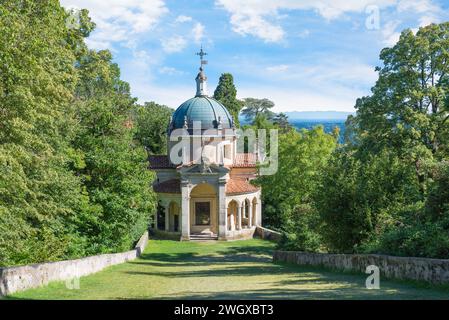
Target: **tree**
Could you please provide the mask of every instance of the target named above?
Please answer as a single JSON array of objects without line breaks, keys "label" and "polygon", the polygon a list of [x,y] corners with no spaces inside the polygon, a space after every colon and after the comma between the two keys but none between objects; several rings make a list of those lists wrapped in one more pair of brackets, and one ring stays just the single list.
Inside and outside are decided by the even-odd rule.
[{"label": "tree", "polygon": [[284,248],[307,250],[315,250],[320,244],[319,237],[316,226],[318,224],[319,216],[313,206],[311,197],[318,184],[318,178],[320,173],[324,168],[337,143],[335,137],[325,133],[322,125],[310,130],[303,130],[299,132],[295,130],[291,130],[279,135],[279,165],[278,170],[274,175],[266,176],[260,176],[255,182],[262,186],[262,197],[264,212],[264,224],[274,228],[284,230],[290,238],[283,243]]},{"label": "tree", "polygon": [[409,254],[444,258],[449,255],[447,237],[449,222],[446,213],[446,198],[447,172],[444,168],[448,157],[449,134],[449,112],[448,108],[449,80],[449,22],[420,28],[416,34],[409,30],[403,31],[397,45],[383,49],[380,56],[384,66],[376,68],[380,76],[372,90],[372,95],[358,99],[356,104],[357,114],[347,120],[346,145],[337,151],[323,174],[319,188],[314,198],[316,206],[324,222],[323,237],[330,250],[341,252],[372,252],[403,255]]},{"label": "tree", "polygon": [[173,110],[166,106],[160,105],[154,102],[144,103],[143,107],[138,105],[134,112],[134,116],[136,128],[135,138],[144,146],[149,153],[154,154],[166,154],[167,150],[167,129]]},{"label": "tree", "polygon": [[135,130],[131,115],[135,107],[135,99],[131,97],[128,84],[120,79],[120,71],[117,65],[112,62],[112,54],[106,50],[97,52],[90,49],[86,54],[80,57],[78,64],[80,79],[76,88],[75,103],[77,107],[77,117],[80,122],[73,144],[76,149],[82,152],[85,165],[75,170],[77,175],[82,178],[92,209],[78,216],[75,222],[80,233],[85,239],[87,253],[127,251],[150,224],[150,216],[156,207],[155,195],[150,187],[155,175],[147,169],[147,156],[143,147],[134,140]]},{"label": "tree", "polygon": [[0,211],[0,265],[5,266],[66,259],[104,252],[128,250],[148,226],[150,214],[155,207],[155,197],[149,186],[154,176],[147,168],[147,156],[142,146],[135,141],[131,113],[135,106],[135,99],[131,98],[128,84],[120,80],[119,67],[111,62],[112,56],[109,51],[90,51],[83,40],[94,28],[86,10],[80,11],[79,20],[80,26],[76,28],[69,27],[66,22],[69,15],[56,0],[33,1],[29,0],[7,0],[0,7],[0,97]]},{"label": "tree", "polygon": [[75,41],[76,36],[67,29],[65,22],[67,15],[56,0],[33,1],[29,0],[16,1],[12,0],[4,0],[0,8],[0,116],[0,266],[55,260],[67,255],[67,245],[76,237],[76,233],[70,226],[70,220],[87,207],[87,197],[81,193],[81,180],[71,172],[70,168],[80,154],[69,145],[74,133],[73,109],[69,106],[76,83],[75,58],[69,39]]},{"label": "tree", "polygon": [[407,165],[393,153],[385,151],[379,154],[371,155],[363,161],[354,156],[354,151],[343,148],[335,151],[326,167],[322,170],[316,191],[313,195],[313,201],[319,213],[324,224],[321,231],[327,248],[335,252],[354,252],[362,243],[375,239],[387,224],[393,223],[398,219],[397,210],[405,205],[414,203],[419,200],[418,186],[414,176],[413,168]]},{"label": "tree", "polygon": [[220,76],[219,83],[214,93],[214,98],[222,103],[232,115],[235,124],[239,127],[239,115],[243,105],[242,101],[237,99],[237,92],[232,74],[228,73],[225,73]]},{"label": "tree", "polygon": [[379,78],[372,90],[373,94],[358,100],[356,105],[357,115],[352,121],[352,127],[356,130],[357,137],[364,137],[358,141],[359,150],[366,152],[378,152],[386,148],[394,151],[403,159],[414,165],[417,178],[421,185],[421,190],[424,196],[425,173],[424,166],[426,161],[438,160],[448,156],[447,142],[449,127],[449,106],[448,102],[449,82],[449,22],[438,25],[433,24],[419,29],[416,35],[410,30],[403,31],[399,41],[394,47],[382,50],[380,58],[383,62],[383,66],[376,69],[379,73]]},{"label": "tree", "polygon": [[247,121],[252,123],[257,116],[262,115],[269,120],[272,120],[275,114],[271,110],[274,106],[274,102],[267,99],[245,98],[244,101],[244,108],[242,111],[242,115],[244,115],[246,120]]},{"label": "tree", "polygon": [[287,131],[292,128],[288,120],[288,116],[284,113],[278,113],[280,114],[276,114],[273,120],[273,123],[279,127],[283,132]]}]

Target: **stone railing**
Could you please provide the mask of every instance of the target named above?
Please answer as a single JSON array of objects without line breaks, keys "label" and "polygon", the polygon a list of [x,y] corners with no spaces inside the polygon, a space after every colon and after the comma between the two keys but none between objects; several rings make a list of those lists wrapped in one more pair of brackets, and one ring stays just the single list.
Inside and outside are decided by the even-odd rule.
[{"label": "stone railing", "polygon": [[102,270],[107,267],[114,265],[123,263],[137,258],[143,253],[148,241],[148,232],[145,232],[139,240],[134,249],[126,252],[111,254],[105,254],[78,259],[14,267],[4,268],[0,268],[0,296],[8,295],[17,292],[46,285],[51,282],[56,281],[64,281],[79,278]]},{"label": "stone railing", "polygon": [[373,265],[378,267],[381,275],[387,278],[406,279],[428,282],[434,284],[449,284],[449,260],[445,259],[435,259],[408,257],[402,257],[368,254],[333,254],[311,253],[288,251],[275,251],[273,257],[273,262],[285,262],[305,266],[319,266],[337,270],[348,271],[364,272],[368,266]]},{"label": "stone railing", "polygon": [[279,232],[275,231],[259,226],[257,226],[255,231],[254,234],[255,237],[258,237],[265,240],[269,240],[276,241],[276,242],[280,241],[282,234]]}]

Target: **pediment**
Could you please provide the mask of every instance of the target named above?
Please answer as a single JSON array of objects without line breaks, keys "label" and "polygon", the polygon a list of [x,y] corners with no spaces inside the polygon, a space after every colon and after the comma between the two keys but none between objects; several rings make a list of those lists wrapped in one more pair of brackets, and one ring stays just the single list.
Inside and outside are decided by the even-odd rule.
[{"label": "pediment", "polygon": [[209,164],[202,163],[198,164],[192,164],[188,166],[182,166],[178,168],[178,171],[183,174],[200,174],[209,175],[224,174],[229,172],[229,169],[223,166],[221,166],[214,164]]}]

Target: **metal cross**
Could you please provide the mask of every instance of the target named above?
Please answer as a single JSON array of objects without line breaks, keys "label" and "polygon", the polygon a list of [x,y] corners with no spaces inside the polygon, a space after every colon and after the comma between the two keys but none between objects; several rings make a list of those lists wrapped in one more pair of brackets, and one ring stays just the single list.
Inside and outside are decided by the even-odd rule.
[{"label": "metal cross", "polygon": [[201,45],[201,49],[200,52],[196,53],[196,55],[200,56],[201,61],[201,65],[203,65],[207,64],[207,61],[203,60],[203,57],[207,55],[209,55],[205,52],[204,52],[202,47]]}]

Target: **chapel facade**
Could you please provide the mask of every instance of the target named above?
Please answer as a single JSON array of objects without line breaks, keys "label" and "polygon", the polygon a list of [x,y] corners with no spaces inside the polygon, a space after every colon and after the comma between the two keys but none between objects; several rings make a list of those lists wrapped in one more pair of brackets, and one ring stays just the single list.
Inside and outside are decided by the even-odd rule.
[{"label": "chapel facade", "polygon": [[250,182],[257,177],[257,153],[238,153],[238,141],[239,137],[232,117],[227,109],[218,101],[208,96],[207,87],[207,78],[203,69],[205,52],[200,51],[201,67],[196,79],[196,95],[179,106],[172,116],[167,131],[167,155],[154,155],[149,157],[150,168],[156,172],[157,177],[153,184],[161,209],[155,214],[154,227],[158,232],[165,232],[184,241],[202,239],[227,240],[251,238],[262,220],[261,205],[261,189]]}]

